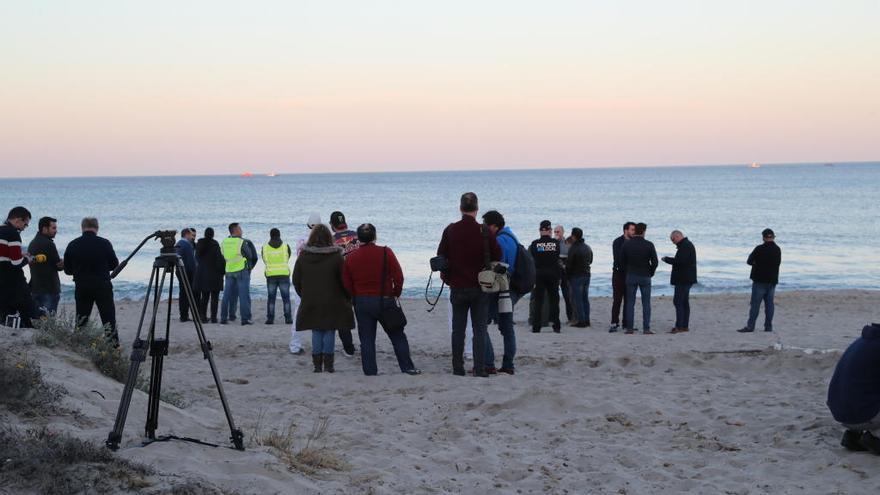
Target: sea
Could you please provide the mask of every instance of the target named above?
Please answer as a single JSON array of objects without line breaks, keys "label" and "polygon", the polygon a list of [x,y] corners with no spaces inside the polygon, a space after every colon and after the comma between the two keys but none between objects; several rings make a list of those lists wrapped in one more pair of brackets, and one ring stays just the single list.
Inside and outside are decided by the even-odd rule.
[{"label": "sea", "polygon": [[[674,255],[675,247],[669,240],[670,231],[680,229],[697,247],[699,283],[692,290],[697,293],[736,293],[750,290],[748,254],[760,242],[763,228],[774,229],[783,259],[778,290],[875,289],[880,286],[880,266],[878,262],[880,163],[857,163],[732,166],[447,171],[437,172],[124,177],[0,179],[0,210],[24,204],[34,216],[30,227],[21,234],[26,244],[33,238],[39,217],[50,216],[59,219],[56,243],[62,255],[67,244],[80,234],[80,220],[93,215],[100,221],[100,235],[111,241],[120,260],[127,258],[144,238],[156,230],[177,230],[194,226],[202,237],[205,227],[213,227],[219,241],[226,235],[228,223],[237,221],[258,249],[268,241],[270,228],[279,228],[283,239],[292,245],[307,233],[307,217],[316,211],[326,223],[332,211],[343,211],[351,228],[368,221],[376,226],[379,244],[391,247],[399,258],[405,275],[405,297],[435,296],[440,287],[435,273],[430,289],[426,287],[430,274],[429,259],[434,255],[444,227],[460,218],[458,206],[461,193],[473,190],[478,196],[481,211],[498,210],[524,246],[538,237],[538,225],[545,218],[566,228],[581,227],[594,254],[589,295],[601,296],[611,294],[612,241],[620,235],[625,221],[645,222],[648,226],[646,238],[654,243],[659,256]],[[142,300],[159,244],[150,240],[113,282],[117,299]],[[654,293],[670,294],[669,265],[662,263],[654,279]],[[266,297],[262,263],[252,272],[252,297]],[[62,274],[63,300],[72,300],[72,278]]]}]

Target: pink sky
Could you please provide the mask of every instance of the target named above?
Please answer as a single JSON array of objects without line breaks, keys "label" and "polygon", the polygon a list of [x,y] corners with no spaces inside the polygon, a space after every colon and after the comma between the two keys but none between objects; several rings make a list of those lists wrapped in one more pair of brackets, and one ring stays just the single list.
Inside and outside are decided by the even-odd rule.
[{"label": "pink sky", "polygon": [[302,2],[267,3],[263,9],[236,3],[142,6],[107,4],[100,11],[64,10],[49,13],[28,5],[14,7],[0,38],[4,83],[0,87],[0,152],[5,176],[201,174],[255,172],[375,171],[471,168],[571,167],[848,161],[880,160],[880,42],[878,2],[853,2],[844,7],[805,2],[796,9],[753,3],[711,7],[687,2],[656,3],[634,1],[612,6],[602,2],[562,2],[558,5],[452,2],[438,10],[395,2],[314,4]]}]

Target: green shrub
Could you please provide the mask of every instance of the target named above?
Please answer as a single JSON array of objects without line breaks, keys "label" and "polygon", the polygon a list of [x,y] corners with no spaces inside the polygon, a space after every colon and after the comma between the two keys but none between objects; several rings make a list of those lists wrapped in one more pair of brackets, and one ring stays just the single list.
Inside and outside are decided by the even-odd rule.
[{"label": "green shrub", "polygon": [[77,327],[75,315],[69,315],[63,313],[36,321],[35,341],[37,344],[52,348],[57,347],[66,348],[89,359],[103,374],[120,382],[124,382],[127,375],[130,361],[128,355],[123,355],[121,347],[117,348],[113,342],[107,338],[103,327],[91,322],[88,325]]}]

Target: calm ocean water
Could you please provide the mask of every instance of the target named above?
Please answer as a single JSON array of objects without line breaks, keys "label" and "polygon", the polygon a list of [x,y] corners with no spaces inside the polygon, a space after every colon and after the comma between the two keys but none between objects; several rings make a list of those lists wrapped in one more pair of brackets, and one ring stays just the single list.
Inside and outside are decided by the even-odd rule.
[{"label": "calm ocean water", "polygon": [[[680,229],[695,243],[698,253],[700,282],[694,292],[739,292],[749,290],[749,268],[744,262],[765,227],[773,228],[784,254],[779,290],[851,288],[877,288],[880,284],[880,265],[876,261],[876,244],[880,238],[876,189],[880,183],[880,163],[859,164],[766,166],[756,169],[738,166],[557,170],[283,175],[272,177],[204,176],[116,178],[1,179],[4,212],[16,205],[26,205],[36,217],[22,236],[28,243],[35,233],[37,218],[47,215],[59,218],[58,251],[79,234],[79,222],[83,216],[98,216],[102,235],[111,240],[121,260],[148,234],[159,229],[199,228],[199,236],[210,225],[222,239],[228,223],[238,221],[258,249],[268,240],[268,229],[278,227],[284,239],[292,244],[306,232],[306,219],[311,211],[319,212],[326,223],[331,211],[343,210],[353,228],[366,221],[376,225],[381,244],[390,245],[399,256],[406,278],[406,296],[421,297],[429,273],[428,260],[434,253],[444,226],[460,218],[457,209],[460,193],[471,190],[479,194],[481,210],[498,209],[525,246],[537,236],[538,223],[546,218],[567,228],[582,227],[595,254],[590,295],[610,294],[611,243],[627,219],[648,223],[647,238],[655,243],[660,257],[676,252],[667,235],[673,229]],[[153,242],[144,248],[114,282],[117,298],[141,299],[159,243]],[[668,265],[663,264],[654,281],[655,292],[670,293]],[[261,265],[254,271],[252,294],[257,298],[266,294]],[[72,296],[72,281],[62,274],[65,299]]]}]

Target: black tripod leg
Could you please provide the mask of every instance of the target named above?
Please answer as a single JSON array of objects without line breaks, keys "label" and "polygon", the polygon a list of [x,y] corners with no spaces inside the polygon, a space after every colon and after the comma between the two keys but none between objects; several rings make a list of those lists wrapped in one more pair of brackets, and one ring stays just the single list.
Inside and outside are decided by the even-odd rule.
[{"label": "black tripod leg", "polygon": [[164,358],[168,353],[171,317],[171,303],[173,291],[174,271],[174,265],[166,265],[162,278],[163,283],[167,275],[169,281],[168,304],[168,309],[166,313],[165,338],[151,338],[150,350],[151,360],[151,372],[148,395],[148,412],[145,427],[145,436],[150,439],[155,439],[155,432],[158,426],[158,420],[162,381]]},{"label": "black tripod leg", "polygon": [[[140,338],[144,320],[149,303],[151,290],[158,289],[158,285],[153,286],[157,281],[158,269],[154,269],[151,274],[146,293],[139,324],[130,359],[131,361],[115,421],[114,426],[106,442],[106,446],[112,450],[117,450],[119,445],[129,409],[132,396],[139,374],[140,364],[145,361],[147,350],[149,346],[148,342]],[[158,305],[154,303],[151,321],[155,322],[155,316]],[[154,301],[158,302],[158,290],[155,290],[155,297]]]},{"label": "black tripod leg", "polygon": [[[193,320],[204,357],[208,361],[230,429],[231,434],[230,438],[237,450],[244,450],[243,437],[242,431],[236,427],[226,398],[221,379],[213,358],[211,343],[207,339],[200,318],[196,317]],[[180,265],[183,262],[178,259],[178,269],[181,275],[181,292],[185,293],[185,296],[192,307],[194,300],[192,289],[189,281],[185,272]]]}]

